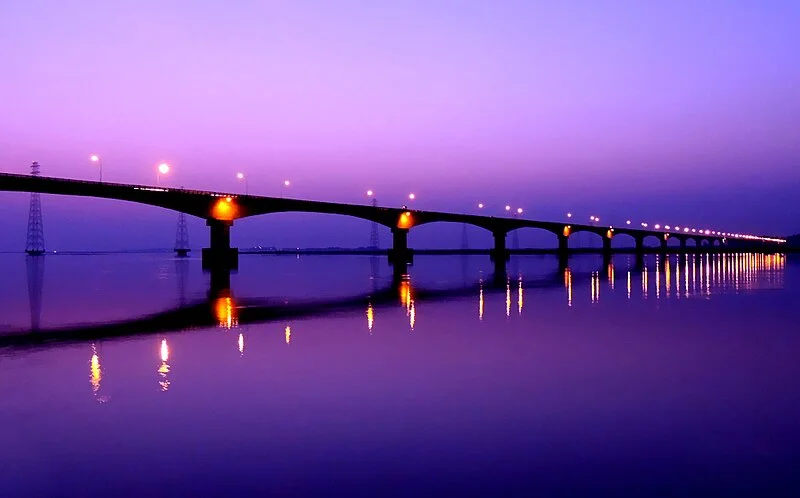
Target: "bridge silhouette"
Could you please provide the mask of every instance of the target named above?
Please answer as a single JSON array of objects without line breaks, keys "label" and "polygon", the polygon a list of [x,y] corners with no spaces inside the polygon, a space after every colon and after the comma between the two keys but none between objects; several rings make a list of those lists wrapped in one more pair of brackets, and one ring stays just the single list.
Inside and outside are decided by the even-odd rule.
[{"label": "bridge silhouette", "polygon": [[523,228],[540,229],[554,234],[558,240],[557,252],[563,259],[576,250],[570,248],[568,242],[570,235],[582,232],[592,233],[602,238],[602,253],[612,253],[611,239],[626,234],[634,239],[636,253],[644,253],[647,249],[644,241],[653,237],[659,244],[657,250],[666,252],[668,240],[672,238],[679,240],[682,251],[686,250],[688,240],[694,240],[695,250],[711,251],[735,241],[737,250],[777,250],[785,239],[705,230],[691,231],[687,228],[664,226],[645,227],[615,226],[534,220],[517,217],[498,217],[356,204],[248,195],[211,191],[169,188],[145,185],[124,184],[2,173],[0,177],[0,191],[28,192],[113,199],[161,207],[205,219],[210,231],[210,246],[202,250],[204,268],[227,268],[234,269],[238,267],[238,249],[230,246],[230,230],[237,219],[273,213],[300,212],[342,215],[374,222],[389,228],[392,234],[392,246],[389,252],[389,261],[398,268],[412,261],[413,250],[408,247],[408,233],[412,228],[426,224],[444,222],[466,224],[482,228],[492,233],[495,245],[490,251],[492,259],[499,264],[507,260],[510,253],[506,244],[507,235],[512,231]]}]

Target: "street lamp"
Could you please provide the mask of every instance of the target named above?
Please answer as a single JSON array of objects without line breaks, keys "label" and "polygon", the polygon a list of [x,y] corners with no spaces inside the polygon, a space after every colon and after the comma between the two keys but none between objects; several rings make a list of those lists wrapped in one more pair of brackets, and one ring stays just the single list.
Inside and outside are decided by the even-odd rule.
[{"label": "street lamp", "polygon": [[413,193],[411,193],[408,195],[408,199],[410,200],[414,200],[416,197],[417,196]]},{"label": "street lamp", "polygon": [[523,209],[518,207],[516,211],[518,215],[521,215],[523,213]]},{"label": "street lamp", "polygon": [[90,155],[90,160],[95,163],[98,163],[99,169],[99,180],[102,184],[103,178],[102,180],[103,167],[102,160],[98,155],[94,154]]},{"label": "street lamp", "polygon": [[482,203],[478,203],[478,205],[477,205],[479,209],[483,209],[484,208],[484,204]]},{"label": "street lamp", "polygon": [[245,187],[245,194],[248,195],[249,193],[248,179],[246,175],[244,173],[240,172],[236,174],[236,178],[240,181],[244,181]]},{"label": "street lamp", "polygon": [[157,170],[157,186],[160,186],[160,177],[169,173],[170,169],[169,163],[163,162],[158,165]]},{"label": "street lamp", "polygon": [[505,207],[505,211],[507,211],[507,212],[511,210],[511,206],[510,205],[506,205]]},{"label": "street lamp", "polygon": [[571,212],[569,212],[566,214],[567,218],[572,218],[572,216],[573,216]]},{"label": "street lamp", "polygon": [[373,190],[367,190],[366,194],[368,197],[372,197],[374,194]]},{"label": "street lamp", "polygon": [[631,225],[631,220],[627,220],[626,223],[627,225]]}]

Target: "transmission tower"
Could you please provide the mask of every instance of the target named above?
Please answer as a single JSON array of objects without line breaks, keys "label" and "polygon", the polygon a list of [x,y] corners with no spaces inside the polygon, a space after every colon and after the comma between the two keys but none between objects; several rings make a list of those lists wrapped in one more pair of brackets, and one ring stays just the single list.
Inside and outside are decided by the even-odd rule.
[{"label": "transmission tower", "polygon": [[[370,239],[369,248],[375,250],[379,249],[379,240],[378,223],[373,221],[371,227]],[[371,205],[373,208],[377,208],[377,199],[373,197],[371,200]]]},{"label": "transmission tower", "polygon": [[[41,200],[39,193],[31,193],[30,200],[27,238],[26,247],[26,253],[30,255],[43,255],[45,252],[45,248],[42,217]],[[31,175],[36,177],[40,176],[40,165],[35,160],[31,166]]]},{"label": "transmission tower", "polygon": [[174,251],[178,257],[187,257],[190,250],[188,230],[185,213],[179,213],[176,234],[176,238]]}]

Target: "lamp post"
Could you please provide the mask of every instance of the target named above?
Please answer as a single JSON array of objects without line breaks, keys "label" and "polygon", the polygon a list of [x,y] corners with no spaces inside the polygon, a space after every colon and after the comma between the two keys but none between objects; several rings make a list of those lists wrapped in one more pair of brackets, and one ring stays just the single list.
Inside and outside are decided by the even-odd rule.
[{"label": "lamp post", "polygon": [[170,171],[170,166],[167,162],[163,162],[158,165],[157,170],[157,186],[160,186],[160,180],[161,176],[168,174]]},{"label": "lamp post", "polygon": [[98,164],[99,168],[99,180],[102,184],[103,180],[103,165],[102,160],[98,155],[94,154],[93,153],[90,157],[91,161]]},{"label": "lamp post", "polygon": [[245,194],[248,195],[249,193],[248,180],[247,176],[244,173],[240,172],[236,174],[236,178],[240,181],[244,181],[245,189]]}]

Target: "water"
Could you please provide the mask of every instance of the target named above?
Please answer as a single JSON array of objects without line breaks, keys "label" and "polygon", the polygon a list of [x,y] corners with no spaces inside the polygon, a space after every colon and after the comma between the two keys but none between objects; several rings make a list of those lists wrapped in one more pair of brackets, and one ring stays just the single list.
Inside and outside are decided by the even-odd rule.
[{"label": "water", "polygon": [[176,261],[169,255],[24,256],[0,254],[0,297],[3,301],[0,355],[0,496],[430,496],[797,496],[800,486],[795,470],[800,456],[800,393],[798,389],[800,266],[790,257],[749,255],[648,259],[640,269],[633,257],[615,256],[610,267],[597,256],[573,257],[566,272],[549,256],[512,258],[506,280],[495,281],[488,257],[417,257],[408,282],[394,283],[385,260],[346,256],[245,256],[228,286],[210,285],[197,259]]}]

